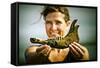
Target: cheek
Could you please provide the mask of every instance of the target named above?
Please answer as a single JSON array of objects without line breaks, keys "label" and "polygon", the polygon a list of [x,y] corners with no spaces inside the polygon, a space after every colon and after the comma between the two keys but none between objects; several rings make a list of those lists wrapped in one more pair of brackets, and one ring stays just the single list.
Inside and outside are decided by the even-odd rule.
[{"label": "cheek", "polygon": [[64,33],[65,29],[63,28],[59,28],[59,31],[62,33]]},{"label": "cheek", "polygon": [[64,25],[63,25],[58,28],[61,34],[63,35],[65,32],[67,27]]},{"label": "cheek", "polygon": [[45,26],[45,27],[47,34],[50,30],[50,26],[46,25]]}]

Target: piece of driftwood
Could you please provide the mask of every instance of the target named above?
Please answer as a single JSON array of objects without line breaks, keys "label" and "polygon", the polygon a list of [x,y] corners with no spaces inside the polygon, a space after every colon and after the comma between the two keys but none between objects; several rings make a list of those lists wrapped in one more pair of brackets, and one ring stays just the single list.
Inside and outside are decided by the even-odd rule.
[{"label": "piece of driftwood", "polygon": [[66,37],[58,37],[54,39],[41,40],[36,38],[30,38],[30,41],[33,43],[35,43],[44,44],[42,45],[46,44],[52,47],[61,49],[66,48],[70,45],[68,44],[71,44],[73,42],[79,42],[78,29],[79,25],[75,25],[77,21],[77,19],[75,19],[72,23],[70,27],[70,29],[67,35],[64,36]]}]

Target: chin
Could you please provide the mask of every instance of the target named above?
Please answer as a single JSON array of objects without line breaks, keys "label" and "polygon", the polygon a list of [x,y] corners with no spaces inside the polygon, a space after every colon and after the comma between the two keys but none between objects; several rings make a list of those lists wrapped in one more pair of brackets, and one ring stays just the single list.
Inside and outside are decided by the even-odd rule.
[{"label": "chin", "polygon": [[59,35],[55,36],[49,36],[49,39],[54,39],[52,38],[60,37],[60,35],[58,36]]}]

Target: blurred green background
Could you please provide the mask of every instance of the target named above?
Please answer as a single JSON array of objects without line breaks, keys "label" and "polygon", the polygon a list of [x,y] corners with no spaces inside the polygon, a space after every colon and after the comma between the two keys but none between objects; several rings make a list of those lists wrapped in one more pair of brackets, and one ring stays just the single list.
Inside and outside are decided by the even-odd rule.
[{"label": "blurred green background", "polygon": [[[43,6],[39,5],[34,5],[20,4],[19,7],[19,63],[21,64],[25,64],[25,59],[24,55],[25,51],[26,48],[32,45],[29,40],[31,36],[32,37],[41,38],[46,39],[47,37],[44,26],[44,22],[43,17],[42,18],[40,14],[42,11],[44,6],[42,5]],[[88,8],[82,7],[68,7],[70,13],[71,19],[71,20],[76,19],[78,19],[78,24],[80,25],[79,29],[80,43],[81,43],[88,48],[90,55],[90,60],[96,60],[97,58],[97,42],[96,38],[97,40],[96,35],[97,35],[96,28],[97,28],[96,23],[97,23],[96,18],[97,17],[96,14],[97,13],[95,8],[91,8],[87,7]]]}]

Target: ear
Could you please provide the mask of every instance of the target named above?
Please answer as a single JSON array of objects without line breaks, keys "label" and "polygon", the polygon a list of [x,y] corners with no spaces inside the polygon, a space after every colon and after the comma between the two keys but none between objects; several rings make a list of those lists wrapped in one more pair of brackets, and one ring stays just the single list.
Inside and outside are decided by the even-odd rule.
[{"label": "ear", "polygon": [[70,26],[71,22],[70,20],[66,22],[67,26]]}]

